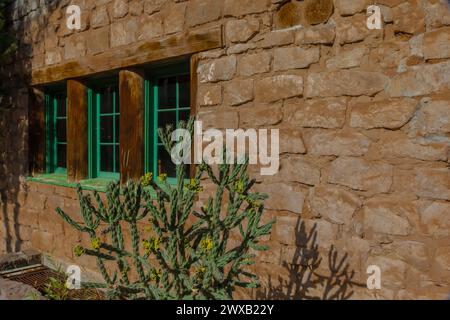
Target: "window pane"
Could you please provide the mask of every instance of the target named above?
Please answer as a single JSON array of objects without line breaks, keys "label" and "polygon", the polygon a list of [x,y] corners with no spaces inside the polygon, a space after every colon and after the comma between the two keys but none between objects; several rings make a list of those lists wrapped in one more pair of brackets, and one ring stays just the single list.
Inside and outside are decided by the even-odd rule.
[{"label": "window pane", "polygon": [[175,129],[176,125],[176,111],[171,111],[167,112],[159,112],[158,115],[158,128],[162,128],[165,129],[168,124],[172,124],[172,125]]},{"label": "window pane", "polygon": [[100,148],[100,171],[107,172],[113,172],[114,170],[113,161],[113,157],[114,147],[111,145],[101,145]]},{"label": "window pane", "polygon": [[110,86],[99,91],[100,97],[100,113],[102,114],[106,114],[113,113],[113,93],[115,89],[114,87]]},{"label": "window pane", "polygon": [[56,129],[56,136],[57,142],[66,142],[67,140],[67,128],[66,119],[59,119],[57,120]]},{"label": "window pane", "polygon": [[116,159],[116,165],[115,172],[120,172],[120,150],[119,145],[116,145],[115,149]]},{"label": "window pane", "polygon": [[166,78],[163,78],[158,81],[158,105],[159,109],[165,109],[176,108],[176,77],[170,77]]},{"label": "window pane", "polygon": [[66,113],[67,108],[66,103],[66,98],[64,95],[60,95],[56,97],[57,107],[57,117],[65,117],[67,112]]},{"label": "window pane", "polygon": [[113,142],[119,142],[120,132],[120,117],[121,116],[117,115],[115,117],[115,126],[116,124],[115,131],[115,141]]},{"label": "window pane", "polygon": [[189,119],[190,115],[190,111],[188,110],[184,110],[179,112],[179,121],[182,121],[187,122]]},{"label": "window pane", "polygon": [[185,107],[189,107],[190,105],[190,79],[189,75],[178,76],[179,86],[179,107],[183,108]]},{"label": "window pane", "polygon": [[100,141],[103,142],[113,142],[113,116],[100,116]]},{"label": "window pane", "polygon": [[58,144],[57,147],[57,167],[62,168],[66,168],[66,145],[62,145]]},{"label": "window pane", "polygon": [[164,173],[168,175],[168,177],[176,177],[176,167],[174,163],[173,163],[170,155],[165,149],[163,146],[159,146],[158,149],[158,174]]}]

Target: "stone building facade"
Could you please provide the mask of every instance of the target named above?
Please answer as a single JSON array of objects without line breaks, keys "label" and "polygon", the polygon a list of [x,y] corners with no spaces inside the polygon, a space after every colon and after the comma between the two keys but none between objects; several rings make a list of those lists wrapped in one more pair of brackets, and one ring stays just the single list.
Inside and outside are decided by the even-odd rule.
[{"label": "stone building facade", "polygon": [[[258,182],[257,189],[268,194],[266,219],[277,219],[271,234],[265,240],[271,250],[259,255],[256,267],[262,283],[262,288],[249,292],[241,292],[236,296],[247,298],[347,298],[376,299],[446,298],[450,292],[450,10],[446,0],[377,0],[383,22],[382,29],[368,29],[366,11],[372,0],[299,0],[16,0],[9,8],[12,17],[9,25],[19,36],[19,50],[15,62],[2,69],[2,85],[11,91],[13,96],[3,99],[0,111],[0,252],[37,249],[63,261],[95,270],[95,262],[88,257],[74,258],[73,247],[79,243],[89,245],[89,241],[64,223],[54,212],[58,206],[75,216],[79,207],[75,190],[70,183],[57,183],[40,175],[45,168],[44,94],[58,85],[70,95],[86,95],[87,81],[95,82],[104,75],[117,80],[121,95],[127,95],[127,88],[144,88],[141,68],[184,62],[190,75],[191,112],[204,122],[204,127],[280,129],[280,170],[275,176],[261,176],[252,167],[252,173]],[[68,146],[66,152],[70,162],[66,172],[71,183],[87,177],[89,169],[81,162],[87,158],[87,147]],[[66,25],[66,7],[77,4],[81,9],[81,30],[69,30]],[[366,286],[369,265],[378,265],[382,272],[382,290],[369,290]],[[133,111],[121,110],[124,114],[143,116],[137,109],[144,98],[128,93]],[[84,133],[68,126],[68,138]],[[126,175],[144,172],[139,164]],[[144,127],[139,123],[122,141]],[[85,125],[87,120],[81,115],[76,119]],[[69,118],[74,107],[69,100]]]}]

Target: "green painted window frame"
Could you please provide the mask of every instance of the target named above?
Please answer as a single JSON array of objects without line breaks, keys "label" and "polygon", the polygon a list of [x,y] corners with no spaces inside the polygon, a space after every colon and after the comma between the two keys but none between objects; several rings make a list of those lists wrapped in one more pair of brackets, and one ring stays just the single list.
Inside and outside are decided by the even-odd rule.
[{"label": "green painted window frame", "polygon": [[[108,81],[103,81],[98,85],[88,87],[88,145],[89,155],[88,159],[89,177],[91,179],[101,179],[120,180],[120,169],[116,172],[109,172],[101,171],[101,145],[113,145],[113,166],[119,169],[120,159],[116,159],[116,148],[120,148],[120,140],[117,142],[101,142],[100,133],[100,120],[102,116],[113,116],[112,126],[113,124],[113,141],[115,141],[119,134],[116,130],[116,123],[115,119],[118,115],[120,118],[120,112],[116,112],[119,101],[119,87],[118,80],[106,80]],[[113,92],[113,112],[106,114],[100,114],[101,97],[99,90],[109,86],[114,86],[118,89]]]},{"label": "green painted window frame", "polygon": [[[44,100],[45,98],[45,127],[46,163],[45,170],[47,174],[57,174],[65,176],[67,175],[67,131],[68,101],[66,92],[62,91],[53,91],[49,90],[50,92],[45,93]],[[66,141],[62,142],[58,141],[57,132],[57,120],[66,120]],[[57,149],[58,145],[66,145],[66,167],[58,167],[58,156]],[[65,117],[58,117],[57,111],[58,107],[58,98],[62,96],[65,97],[66,103],[66,113]]]},{"label": "green painted window frame", "polygon": [[[144,167],[145,173],[153,173],[153,179],[156,181],[158,174],[158,148],[161,144],[158,141],[158,114],[161,112],[176,112],[176,120],[178,125],[180,111],[190,111],[192,106],[180,108],[179,99],[179,82],[176,80],[176,107],[172,109],[163,109],[163,111],[159,110],[158,91],[158,80],[165,77],[182,76],[190,75],[190,64],[187,60],[180,63],[169,66],[148,70],[146,74],[145,87],[144,136]],[[176,178],[168,177],[168,183],[176,183]]]}]

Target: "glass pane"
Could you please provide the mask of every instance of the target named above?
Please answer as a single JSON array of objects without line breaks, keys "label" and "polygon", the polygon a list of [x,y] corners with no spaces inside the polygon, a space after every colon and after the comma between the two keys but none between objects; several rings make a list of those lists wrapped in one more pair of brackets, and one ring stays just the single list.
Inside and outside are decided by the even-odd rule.
[{"label": "glass pane", "polygon": [[56,125],[56,134],[57,142],[66,142],[67,140],[67,123],[66,119],[58,119]]},{"label": "glass pane", "polygon": [[114,88],[115,92],[115,113],[119,114],[120,112],[120,105],[119,92],[119,88],[117,87]]},{"label": "glass pane", "polygon": [[168,124],[172,124],[172,125],[175,129],[176,125],[176,111],[171,111],[167,112],[159,112],[158,115],[158,128],[162,128],[165,129]]},{"label": "glass pane", "polygon": [[115,172],[120,172],[120,150],[119,145],[116,145],[115,147],[116,161],[116,165]]},{"label": "glass pane", "polygon": [[113,142],[113,116],[100,116],[100,141],[103,142]]},{"label": "glass pane", "polygon": [[186,107],[190,107],[190,79],[189,75],[178,76],[179,86],[179,107],[181,108]]},{"label": "glass pane", "polygon": [[163,146],[158,146],[158,174],[165,173],[169,177],[176,177],[176,167],[174,163],[172,161],[170,154],[167,152]]},{"label": "glass pane", "polygon": [[67,98],[63,95],[59,95],[56,97],[57,105],[57,117],[65,117],[67,112],[66,99]]},{"label": "glass pane", "polygon": [[190,111],[188,110],[184,110],[186,111],[180,111],[179,114],[179,121],[183,121],[186,122],[188,121],[190,116]]},{"label": "glass pane", "polygon": [[57,145],[57,167],[62,168],[66,168],[66,150],[67,146],[65,145]]},{"label": "glass pane", "polygon": [[120,132],[120,116],[116,115],[115,118],[116,127],[115,128],[115,141],[113,142],[119,142]]},{"label": "glass pane", "polygon": [[100,113],[102,114],[106,114],[113,113],[113,93],[115,89],[114,87],[110,86],[99,91],[100,97]]},{"label": "glass pane", "polygon": [[100,148],[100,171],[107,172],[113,172],[114,168],[113,163],[113,155],[114,149],[112,145],[101,145]]},{"label": "glass pane", "polygon": [[163,78],[158,81],[158,105],[159,109],[165,109],[176,108],[176,77],[170,77],[166,78]]}]

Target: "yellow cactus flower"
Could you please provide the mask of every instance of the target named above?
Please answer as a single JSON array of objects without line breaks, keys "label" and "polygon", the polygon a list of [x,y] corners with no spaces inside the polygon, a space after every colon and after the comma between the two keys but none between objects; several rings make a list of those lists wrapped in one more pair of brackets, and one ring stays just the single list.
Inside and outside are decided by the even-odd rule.
[{"label": "yellow cactus flower", "polygon": [[201,240],[200,245],[202,249],[206,252],[210,251],[213,247],[213,242],[211,238],[207,237],[207,238]]},{"label": "yellow cactus flower", "polygon": [[78,245],[75,247],[74,248],[74,253],[76,257],[80,257],[85,253],[85,249],[82,247]]},{"label": "yellow cactus flower", "polygon": [[159,269],[152,269],[150,275],[150,279],[154,281],[159,281],[161,279],[162,275],[162,271]]},{"label": "yellow cactus flower", "polygon": [[142,177],[141,178],[141,185],[144,187],[146,187],[150,185],[153,179],[153,174],[151,173],[147,173]]},{"label": "yellow cactus flower", "polygon": [[94,250],[99,250],[101,246],[101,240],[99,238],[95,238],[91,240],[91,245]]},{"label": "yellow cactus flower", "polygon": [[164,183],[166,181],[168,176],[166,175],[168,174],[162,173],[164,174],[160,174],[158,177],[158,179],[159,181]]}]

